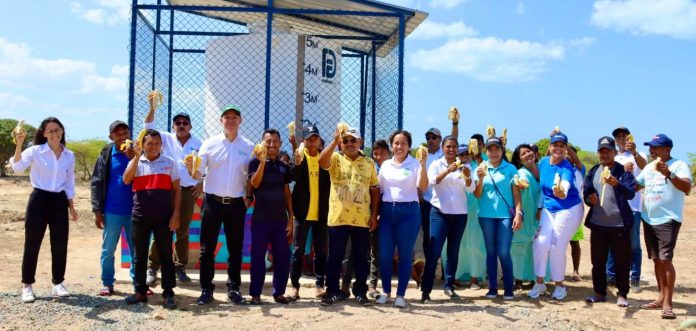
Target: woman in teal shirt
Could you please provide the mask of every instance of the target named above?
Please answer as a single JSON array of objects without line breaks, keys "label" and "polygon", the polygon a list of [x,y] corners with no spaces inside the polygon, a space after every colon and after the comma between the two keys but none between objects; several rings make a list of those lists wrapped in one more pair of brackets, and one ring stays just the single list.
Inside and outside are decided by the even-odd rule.
[{"label": "woman in teal shirt", "polygon": [[536,156],[531,146],[527,144],[521,144],[513,151],[511,162],[518,170],[518,180],[516,185],[520,191],[522,208],[524,215],[521,229],[513,234],[510,254],[513,261],[513,270],[514,278],[518,281],[534,281],[536,277],[534,269],[533,250],[532,246],[535,233],[538,226],[537,211],[539,209],[540,187],[538,180],[539,172],[536,162]]},{"label": "woman in teal shirt", "polygon": [[497,294],[497,260],[499,259],[502,267],[504,290],[503,299],[508,300],[514,299],[512,260],[510,253],[513,232],[521,228],[523,215],[519,189],[514,183],[514,177],[517,173],[517,168],[503,159],[504,147],[500,138],[492,137],[487,140],[485,148],[489,161],[484,162],[477,168],[476,173],[479,179],[474,193],[479,199],[479,220],[483,233],[486,250],[486,261],[488,273],[489,290],[485,298],[495,298]]}]

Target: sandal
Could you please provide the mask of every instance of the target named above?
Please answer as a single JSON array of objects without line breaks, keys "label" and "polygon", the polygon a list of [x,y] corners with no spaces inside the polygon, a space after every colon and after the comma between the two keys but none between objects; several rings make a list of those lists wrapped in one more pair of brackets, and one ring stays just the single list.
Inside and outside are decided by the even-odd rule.
[{"label": "sandal", "polygon": [[100,290],[99,289],[98,296],[111,296],[114,292],[113,287],[105,286],[105,287]]},{"label": "sandal", "polygon": [[663,319],[676,319],[676,315],[671,308],[667,308],[667,309],[662,310],[661,317]]},{"label": "sandal", "polygon": [[651,302],[647,304],[640,305],[640,309],[649,310],[655,310],[662,309],[662,306],[655,302]]},{"label": "sandal", "polygon": [[596,303],[605,302],[607,301],[606,297],[596,296],[598,295],[593,295],[585,298],[585,302],[588,303]]}]

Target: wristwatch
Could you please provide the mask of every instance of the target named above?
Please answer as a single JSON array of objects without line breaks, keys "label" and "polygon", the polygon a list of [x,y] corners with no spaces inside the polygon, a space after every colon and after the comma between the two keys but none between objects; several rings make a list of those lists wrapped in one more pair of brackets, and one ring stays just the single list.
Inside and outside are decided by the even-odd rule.
[{"label": "wristwatch", "polygon": [[673,179],[677,178],[676,174],[670,171],[668,178],[671,180],[675,180]]},{"label": "wristwatch", "polygon": [[521,216],[524,217],[524,212],[522,211],[518,211],[515,213]]}]

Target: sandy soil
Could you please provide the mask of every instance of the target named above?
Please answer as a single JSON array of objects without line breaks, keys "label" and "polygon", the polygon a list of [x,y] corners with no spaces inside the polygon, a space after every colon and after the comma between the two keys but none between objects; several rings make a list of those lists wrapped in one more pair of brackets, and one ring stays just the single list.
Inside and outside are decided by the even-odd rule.
[{"label": "sandy soil", "polygon": [[[631,306],[627,309],[616,307],[613,295],[608,303],[592,305],[584,304],[583,298],[592,293],[589,252],[589,230],[585,230],[587,239],[581,243],[583,251],[581,266],[582,282],[568,282],[570,296],[563,302],[553,302],[547,296],[538,301],[526,298],[525,292],[519,292],[514,302],[483,299],[484,291],[459,290],[462,300],[451,302],[439,291],[433,292],[434,303],[426,305],[417,303],[421,293],[412,287],[407,291],[408,309],[399,310],[389,306],[359,307],[350,300],[328,308],[320,307],[318,300],[304,299],[287,306],[268,304],[259,307],[233,306],[224,300],[224,276],[215,277],[218,284],[215,303],[204,307],[195,306],[195,299],[199,293],[197,282],[176,289],[179,310],[164,311],[159,295],[152,296],[149,305],[126,306],[122,300],[133,288],[124,280],[116,285],[117,294],[107,299],[94,296],[100,287],[100,267],[101,231],[95,228],[90,206],[88,185],[79,183],[76,203],[81,220],[71,224],[66,285],[74,296],[61,300],[50,298],[50,245],[46,236],[40,255],[35,290],[39,298],[34,304],[20,304],[20,271],[23,242],[23,217],[31,187],[26,177],[0,178],[0,232],[3,238],[0,242],[0,329],[172,329],[210,329],[216,327],[242,329],[400,329],[423,330],[476,329],[516,329],[591,330],[596,329],[619,330],[675,330],[683,320],[696,317],[696,225],[696,197],[688,197],[686,209],[686,220],[681,230],[675,261],[677,271],[677,287],[674,299],[677,321],[667,321],[659,319],[659,311],[640,310],[637,306],[657,297],[652,262],[643,258],[643,292],[629,296]],[[302,294],[309,297],[313,291],[307,278]],[[264,300],[271,303],[270,288],[266,286]],[[249,293],[245,285],[242,292]]]}]

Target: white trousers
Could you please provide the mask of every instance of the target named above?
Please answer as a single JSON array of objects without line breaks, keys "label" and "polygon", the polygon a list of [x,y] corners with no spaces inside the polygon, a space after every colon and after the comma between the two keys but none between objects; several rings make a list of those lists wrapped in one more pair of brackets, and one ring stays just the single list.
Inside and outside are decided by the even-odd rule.
[{"label": "white trousers", "polygon": [[569,244],[570,240],[574,235],[581,224],[584,212],[582,203],[573,207],[553,213],[545,209],[542,210],[541,217],[537,231],[533,243],[533,250],[534,266],[537,277],[545,277],[547,269],[547,261],[550,266],[551,280],[555,282],[563,281],[565,277],[566,259],[566,250]]}]

